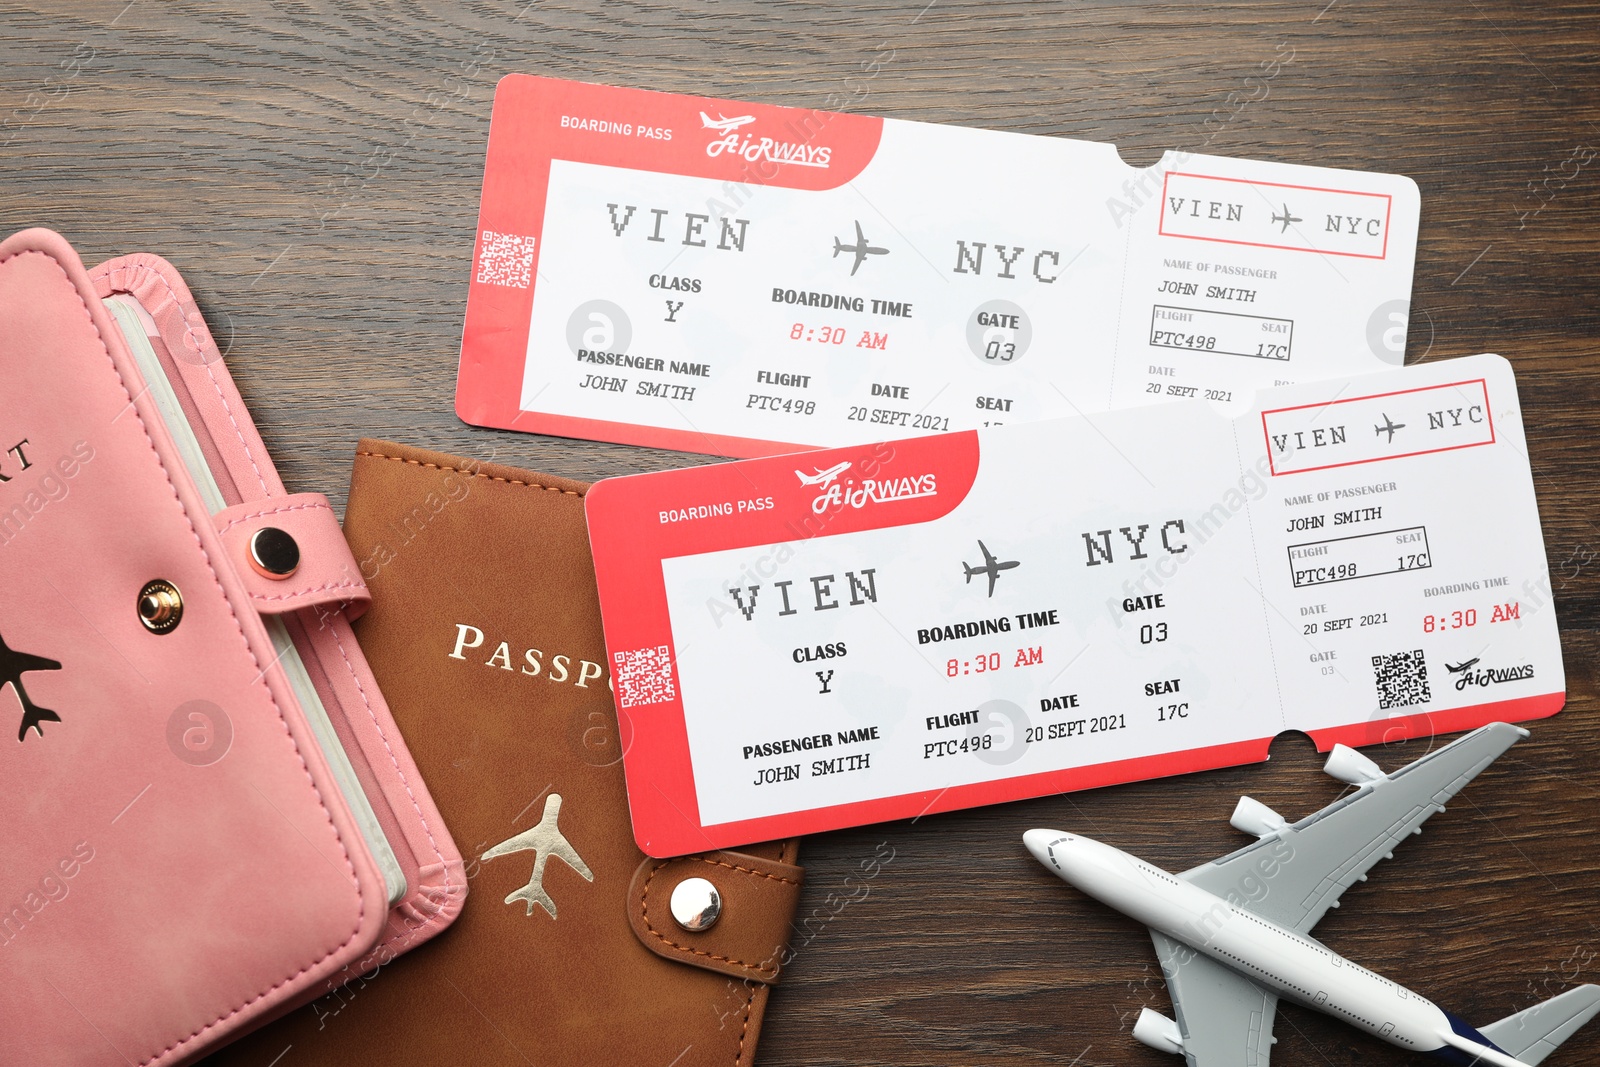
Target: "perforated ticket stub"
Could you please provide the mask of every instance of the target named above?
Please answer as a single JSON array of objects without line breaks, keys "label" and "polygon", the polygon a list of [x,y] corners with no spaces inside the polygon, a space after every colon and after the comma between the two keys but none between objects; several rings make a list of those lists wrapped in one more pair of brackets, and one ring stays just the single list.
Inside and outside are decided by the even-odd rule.
[{"label": "perforated ticket stub", "polygon": [[496,91],[458,381],[457,411],[469,423],[727,455],[753,456],[1088,413],[1170,399],[1200,397],[1243,411],[1258,387],[1359,373],[1402,362],[1419,211],[1416,184],[1404,177],[1170,152],[1145,171],[1125,166],[1112,145],[623,89],[512,75]]},{"label": "perforated ticket stub", "polygon": [[1554,714],[1565,700],[1560,646],[1513,375],[1500,356],[1475,357],[1258,392],[1256,409],[1229,418],[1207,403],[1179,404],[606,480],[588,494],[587,511],[623,735],[634,830],[647,853],[666,855],[1263,759],[1281,731],[1304,730],[1323,750]]}]

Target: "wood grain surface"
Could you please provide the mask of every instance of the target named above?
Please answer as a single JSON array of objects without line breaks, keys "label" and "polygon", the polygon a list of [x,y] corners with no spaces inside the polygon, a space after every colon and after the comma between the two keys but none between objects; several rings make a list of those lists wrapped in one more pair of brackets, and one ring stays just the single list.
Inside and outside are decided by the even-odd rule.
[{"label": "wood grain surface", "polygon": [[[706,461],[701,457],[468,428],[453,416],[453,386],[492,94],[498,77],[516,71],[816,108],[843,97],[859,112],[1114,142],[1131,164],[1150,164],[1167,147],[1411,175],[1423,195],[1409,361],[1496,350],[1514,360],[1519,379],[1566,657],[1569,704],[1486,773],[1318,927],[1327,944],[1481,1024],[1600,973],[1600,729],[1593,658],[1600,643],[1596,274],[1600,245],[1600,29],[1594,4],[1471,0],[1459,5],[1366,2],[1147,4],[1093,2],[804,3],[497,0],[423,4],[333,0],[236,3],[78,0],[40,10],[0,1],[0,231],[41,224],[63,231],[89,262],[137,250],[167,256],[193,286],[290,491],[322,491],[342,505],[356,437],[370,434],[586,479]],[[1051,878],[1021,849],[1019,833],[1036,825],[1076,828],[1180,870],[1242,843],[1225,820],[1244,791],[1296,818],[1339,794],[1303,736],[1283,737],[1269,764],[822,835],[807,841],[798,956],[772,1001],[761,1046],[762,1064],[1162,1064],[1176,1061],[1133,1042],[1130,1023],[1144,1004],[1170,1011],[1145,931]],[[1287,1005],[1279,1015],[1274,1065],[1397,1065],[1413,1058],[1322,1016]],[[839,906],[846,880],[882,841],[895,851],[864,897]],[[1592,1025],[1547,1062],[1558,1067],[1592,1063],[1600,1052],[1600,1025]],[[1373,753],[1390,768],[1426,751],[1421,740]],[[1293,54],[1260,92],[1260,62]]]}]

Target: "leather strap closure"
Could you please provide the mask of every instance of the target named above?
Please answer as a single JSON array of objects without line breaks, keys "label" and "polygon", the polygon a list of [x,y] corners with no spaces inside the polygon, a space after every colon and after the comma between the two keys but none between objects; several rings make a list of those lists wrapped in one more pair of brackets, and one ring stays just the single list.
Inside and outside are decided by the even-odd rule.
[{"label": "leather strap closure", "polygon": [[[371,597],[329,502],[322,494],[302,493],[252,501],[228,507],[214,516],[214,523],[229,556],[249,592],[254,607],[264,615],[281,614],[322,605],[342,605],[349,619],[361,615]],[[271,527],[291,537],[298,552],[298,565],[286,576],[273,576],[252,562],[252,546],[259,532]]]},{"label": "leather strap closure", "polygon": [[[770,984],[776,983],[787,950],[804,871],[798,866],[727,850],[662,860],[647,857],[635,871],[628,897],[629,918],[636,934],[646,947],[663,957],[735,977]],[[669,902],[678,883],[690,878],[705,878],[715,886],[722,900],[720,917],[707,931],[692,932],[681,927],[672,916]]]}]

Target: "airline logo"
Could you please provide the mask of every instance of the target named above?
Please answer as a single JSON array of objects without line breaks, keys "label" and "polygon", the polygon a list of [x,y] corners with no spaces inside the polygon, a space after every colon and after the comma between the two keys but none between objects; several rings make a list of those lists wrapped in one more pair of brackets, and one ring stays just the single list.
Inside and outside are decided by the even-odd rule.
[{"label": "airline logo", "polygon": [[812,500],[811,509],[815,514],[822,515],[846,506],[859,510],[869,504],[879,504],[937,496],[936,476],[932,473],[892,478],[864,478],[859,483],[853,478],[840,478],[849,465],[845,463],[836,468],[812,473],[796,470],[796,474],[803,484],[818,485],[818,495]]},{"label": "airline logo", "polygon": [[740,133],[739,129],[757,121],[754,115],[744,115],[728,118],[719,113],[714,117],[702,110],[700,116],[704,128],[719,136],[707,145],[706,154],[714,159],[725,154],[738,155],[751,164],[763,160],[774,164],[800,166],[827,169],[831,161],[831,147],[817,146],[798,141],[786,141]]}]

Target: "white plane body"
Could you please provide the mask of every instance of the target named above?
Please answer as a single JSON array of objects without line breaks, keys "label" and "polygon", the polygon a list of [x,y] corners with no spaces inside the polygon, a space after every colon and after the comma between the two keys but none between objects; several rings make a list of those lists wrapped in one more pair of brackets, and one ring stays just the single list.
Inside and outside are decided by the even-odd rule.
[{"label": "white plane body", "polygon": [[1278,999],[1287,999],[1327,1014],[1403,1048],[1459,1064],[1532,1067],[1600,1010],[1600,986],[1583,986],[1478,1031],[1422,996],[1346,959],[1306,934],[1338,896],[1405,837],[1524,732],[1501,723],[1472,733],[1388,777],[1361,755],[1339,746],[1330,758],[1329,772],[1360,786],[1357,792],[1292,826],[1248,797],[1241,800],[1234,824],[1260,835],[1257,844],[1177,876],[1103,843],[1059,831],[1031,830],[1023,838],[1031,853],[1064,881],[1150,927],[1180,1022],[1145,1009],[1133,1036],[1161,1050],[1184,1054],[1192,1067],[1265,1067],[1270,1052],[1272,1021]]},{"label": "white plane body", "polygon": [[[1083,837],[1031,830],[1027,845],[1066,881],[1130,917],[1248,977],[1280,997],[1325,1012],[1402,1047],[1431,1052],[1445,1044],[1444,1034],[1453,1032],[1448,1016],[1431,1001],[1338,955],[1315,940],[1258,917],[1116,848]],[[1504,1067],[1520,1067],[1520,1061],[1484,1050],[1485,1061]]]}]

